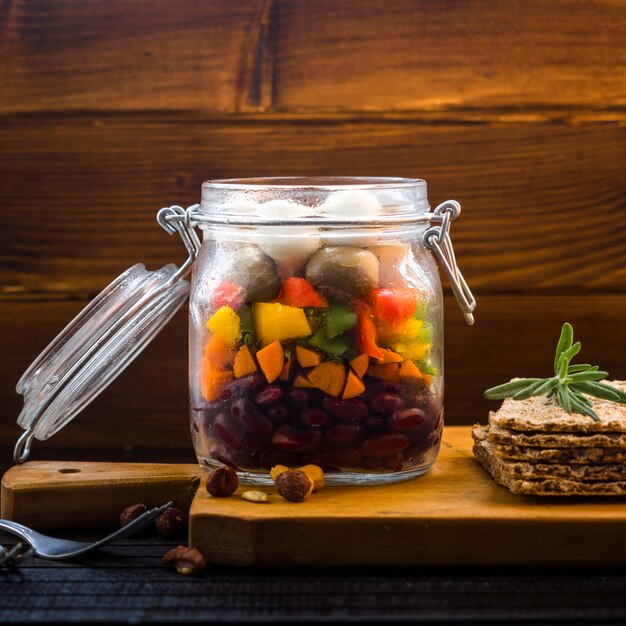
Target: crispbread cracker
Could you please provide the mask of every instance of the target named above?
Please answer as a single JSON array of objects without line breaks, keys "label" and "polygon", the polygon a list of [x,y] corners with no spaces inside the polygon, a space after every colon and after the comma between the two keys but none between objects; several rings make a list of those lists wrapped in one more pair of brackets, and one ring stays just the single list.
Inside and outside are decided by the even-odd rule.
[{"label": "crispbread cracker", "polygon": [[524,432],[498,427],[491,422],[488,437],[489,441],[503,444],[549,448],[591,447],[606,448],[626,448],[626,433],[613,432],[577,433],[551,432]]},{"label": "crispbread cracker", "polygon": [[[504,400],[501,407],[495,412],[490,414],[490,423],[497,426],[522,431],[545,432],[575,432],[579,433],[610,432],[626,433],[626,405],[587,396],[601,421],[596,422],[587,416],[579,414],[569,414],[557,403],[554,397],[549,399],[544,396],[540,396],[521,401],[516,401],[509,398]],[[620,381],[615,380],[605,382],[626,393],[626,381]]]},{"label": "crispbread cracker", "polygon": [[[525,461],[535,463],[575,464],[580,465],[626,463],[626,451],[618,448],[545,448],[520,446],[511,444],[500,444],[492,443],[494,455],[502,459]],[[475,425],[472,434],[475,441],[485,440],[488,433],[488,426]]]},{"label": "crispbread cracker", "polygon": [[475,443],[473,451],[476,458],[497,483],[509,489],[512,493],[519,494],[543,496],[621,496],[626,495],[626,481],[587,481],[558,478],[545,478],[533,480],[520,479],[511,472],[507,462],[490,453],[489,448],[489,442],[483,440]]},{"label": "crispbread cracker", "polygon": [[515,461],[505,461],[497,456],[494,449],[495,445],[486,440],[478,441],[476,445],[483,447],[486,453],[497,458],[503,465],[511,478],[526,480],[542,480],[547,478],[580,481],[626,481],[626,464],[622,463],[596,465],[586,465],[580,464],[576,465],[552,463],[538,463]]}]

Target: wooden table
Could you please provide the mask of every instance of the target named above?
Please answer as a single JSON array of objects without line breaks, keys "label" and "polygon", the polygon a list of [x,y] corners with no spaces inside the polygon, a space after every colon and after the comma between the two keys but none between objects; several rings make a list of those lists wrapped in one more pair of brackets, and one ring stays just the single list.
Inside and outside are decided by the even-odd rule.
[{"label": "wooden table", "polygon": [[[101,553],[79,561],[60,563],[33,559],[26,562],[18,569],[0,568],[0,623],[145,622],[166,621],[201,622],[290,622],[296,620],[300,623],[363,621],[393,623],[469,622],[478,623],[504,622],[541,624],[552,623],[606,623],[626,620],[626,573],[610,569],[526,570],[484,569],[320,569],[263,569],[210,566],[206,574],[196,578],[184,577],[166,569],[161,563],[161,555],[174,544],[150,535],[125,540]],[[97,535],[58,533],[69,538],[88,540]],[[13,537],[0,533],[0,544],[7,546],[14,543]]]}]

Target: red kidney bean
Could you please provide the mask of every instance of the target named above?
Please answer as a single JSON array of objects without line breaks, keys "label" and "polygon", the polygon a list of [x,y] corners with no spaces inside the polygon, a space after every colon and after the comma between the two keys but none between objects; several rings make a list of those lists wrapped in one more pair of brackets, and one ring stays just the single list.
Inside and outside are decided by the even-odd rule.
[{"label": "red kidney bean", "polygon": [[369,378],[369,376],[365,382],[366,386],[365,395],[366,397],[370,397],[376,394],[381,393],[388,393],[399,394],[399,387],[391,382],[384,381],[377,379]]},{"label": "red kidney bean", "polygon": [[283,398],[284,394],[283,389],[275,385],[270,385],[258,393],[255,397],[255,401],[257,405],[264,407],[269,406],[278,402]]},{"label": "red kidney bean", "polygon": [[312,430],[299,430],[289,425],[284,425],[277,428],[273,436],[271,441],[274,446],[282,450],[301,452],[314,450],[319,444],[322,437],[319,432]]},{"label": "red kidney bean", "polygon": [[369,411],[366,403],[361,399],[356,398],[345,400],[329,396],[325,396],[322,405],[325,411],[332,416],[346,422],[362,422],[368,417]]},{"label": "red kidney bean", "polygon": [[220,398],[223,400],[227,400],[231,398],[233,394],[233,390],[229,387],[225,387],[221,390],[220,394]]},{"label": "red kidney bean", "polygon": [[244,452],[238,453],[228,449],[227,447],[221,444],[214,444],[210,450],[210,456],[224,464],[232,467],[235,469],[257,469],[259,465],[258,455],[256,453]]},{"label": "red kidney bean", "polygon": [[192,424],[192,427],[195,432],[199,433],[200,431],[199,427],[196,421],[195,420]]},{"label": "red kidney bean", "polygon": [[409,444],[408,438],[402,434],[382,434],[372,436],[362,444],[360,449],[363,455],[367,457],[383,458],[392,455],[405,449]]},{"label": "red kidney bean", "polygon": [[279,450],[269,449],[260,454],[260,465],[265,469],[270,470],[277,465],[282,465],[290,467],[297,467],[306,464],[302,459],[302,457],[298,454]]},{"label": "red kidney bean", "polygon": [[350,448],[355,446],[361,441],[364,432],[362,427],[357,425],[348,425],[342,424],[340,425],[332,426],[325,432],[324,437],[325,441],[331,446],[337,448]]},{"label": "red kidney bean", "polygon": [[211,417],[216,414],[222,411],[227,410],[229,402],[219,399],[218,400],[208,403],[202,408],[193,409],[193,413],[201,413],[205,415]]},{"label": "red kidney bean", "polygon": [[406,433],[410,441],[410,449],[412,454],[420,454],[422,455],[436,446],[439,441],[439,434],[435,432],[430,432],[428,433],[420,433],[418,434]]},{"label": "red kidney bean", "polygon": [[224,412],[217,415],[213,424],[213,429],[215,433],[226,445],[231,450],[242,452],[244,449],[244,438],[240,429],[234,428],[228,417]]},{"label": "red kidney bean", "polygon": [[275,424],[282,424],[288,422],[290,418],[290,412],[287,406],[281,402],[270,407],[265,411],[265,415]]},{"label": "red kidney bean", "polygon": [[301,413],[300,419],[308,426],[315,428],[320,428],[324,426],[329,420],[328,414],[318,409],[307,409]]},{"label": "red kidney bean", "polygon": [[253,434],[242,417],[235,416],[231,414],[220,414],[214,423],[214,431],[233,453],[255,453],[261,450],[266,444],[266,440],[261,439]]},{"label": "red kidney bean", "polygon": [[294,388],[287,391],[287,402],[293,409],[297,410],[301,410],[305,408],[311,404],[312,400],[311,394],[305,389]]},{"label": "red kidney bean", "polygon": [[373,396],[370,401],[370,407],[373,412],[379,414],[391,414],[403,404],[403,400],[399,395],[386,392],[382,392]]},{"label": "red kidney bean", "polygon": [[383,466],[387,469],[391,470],[395,472],[401,471],[403,467],[403,458],[402,453],[398,452],[397,454],[391,455],[383,460]]},{"label": "red kidney bean", "polygon": [[361,466],[366,469],[373,470],[378,470],[383,469],[382,459],[373,457],[363,457],[361,461]]},{"label": "red kidney bean", "polygon": [[361,456],[360,450],[354,449],[340,449],[319,453],[313,462],[317,461],[320,464],[325,464],[341,468],[354,468],[360,466]]},{"label": "red kidney bean", "polygon": [[396,412],[390,419],[390,425],[392,429],[400,432],[417,430],[422,428],[429,420],[429,416],[421,409],[415,407]]},{"label": "red kidney bean", "polygon": [[322,402],[322,406],[325,411],[330,415],[338,419],[342,414],[344,406],[344,400],[330,396],[325,395]]},{"label": "red kidney bean", "polygon": [[423,430],[419,431],[413,431],[415,432],[408,431],[404,432],[411,444],[416,445],[425,450],[431,448],[434,444],[436,433],[430,430]]},{"label": "red kidney bean", "polygon": [[237,470],[241,469],[235,462],[233,456],[229,452],[228,448],[224,445],[220,443],[214,443],[209,450],[209,455],[211,459],[216,460],[225,465],[232,467]]},{"label": "red kidney bean", "polygon": [[372,433],[376,433],[382,431],[386,426],[386,422],[384,418],[378,417],[371,417],[365,422],[365,426],[368,432]]},{"label": "red kidney bean", "polygon": [[266,441],[270,439],[273,431],[273,426],[271,422],[261,414],[257,408],[250,402],[243,399],[233,401],[231,405],[231,414],[236,417],[241,418],[253,435],[262,440]]},{"label": "red kidney bean", "polygon": [[233,395],[245,393],[253,394],[259,392],[266,384],[265,377],[259,373],[253,373],[238,379],[234,379],[225,385],[225,389],[229,389]]}]

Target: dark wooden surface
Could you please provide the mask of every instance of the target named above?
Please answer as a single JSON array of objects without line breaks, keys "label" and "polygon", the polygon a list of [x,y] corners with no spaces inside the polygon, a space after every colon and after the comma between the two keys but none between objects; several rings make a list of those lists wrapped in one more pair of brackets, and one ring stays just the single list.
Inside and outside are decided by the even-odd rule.
[{"label": "dark wooden surface", "polygon": [[[181,242],[166,236],[154,221],[156,209],[168,204],[197,202],[201,182],[208,178],[253,175],[403,175],[427,178],[433,204],[453,196],[462,202],[465,211],[452,230],[459,261],[478,298],[477,327],[466,328],[449,295],[446,306],[446,414],[448,423],[469,423],[485,417],[489,404],[482,400],[482,389],[512,376],[544,372],[560,324],[568,318],[583,341],[585,359],[599,362],[616,377],[625,378],[623,321],[626,304],[626,137],[626,2],[622,0],[445,0],[327,0],[292,2],[285,0],[129,3],[119,0],[103,3],[69,0],[41,4],[18,0],[0,3],[0,285],[0,446],[8,447],[18,435],[15,420],[21,403],[13,388],[25,366],[87,301],[127,266],[141,261],[152,268],[183,257]],[[34,454],[60,448],[116,450],[126,459],[135,449],[154,450],[156,461],[164,446],[190,454],[186,412],[186,327],[182,314],[141,358],[70,427]]]},{"label": "dark wooden surface", "polygon": [[[471,570],[446,571],[426,568],[366,571],[333,569],[291,570],[244,569],[210,566],[205,575],[195,578],[185,577],[163,568],[161,555],[174,544],[149,535],[125,540],[100,553],[72,562],[57,563],[35,559],[26,562],[18,569],[0,568],[0,623],[66,623],[103,622],[126,623],[177,621],[213,623],[239,622],[310,623],[378,622],[383,623],[430,623],[469,622],[474,623],[577,624],[622,623],[626,618],[626,577],[623,572],[608,570]],[[7,546],[15,542],[9,535],[0,533],[0,544]],[[87,540],[100,535],[75,535],[66,537]]]}]

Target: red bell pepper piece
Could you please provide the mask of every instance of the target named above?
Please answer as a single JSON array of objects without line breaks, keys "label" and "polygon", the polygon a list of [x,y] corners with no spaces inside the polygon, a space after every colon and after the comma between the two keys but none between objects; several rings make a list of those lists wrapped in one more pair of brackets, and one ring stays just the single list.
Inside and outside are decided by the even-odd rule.
[{"label": "red bell pepper piece", "polygon": [[359,321],[358,328],[358,336],[361,352],[366,354],[374,358],[379,359],[383,358],[383,353],[377,344],[377,333],[370,307],[362,301],[355,301],[353,301]]},{"label": "red bell pepper piece", "polygon": [[280,299],[283,304],[290,306],[302,308],[305,307],[326,307],[329,305],[304,278],[292,277],[288,277],[283,280]]},{"label": "red bell pepper piece", "polygon": [[372,313],[378,319],[386,323],[393,325],[407,321],[415,312],[417,305],[417,298],[414,292],[408,289],[402,289],[382,288],[374,290],[369,294],[368,299],[372,305]]}]

